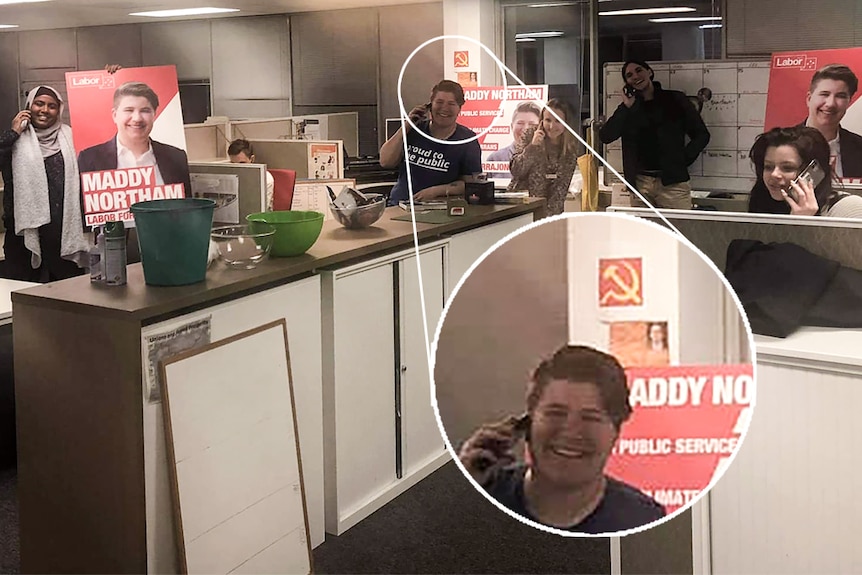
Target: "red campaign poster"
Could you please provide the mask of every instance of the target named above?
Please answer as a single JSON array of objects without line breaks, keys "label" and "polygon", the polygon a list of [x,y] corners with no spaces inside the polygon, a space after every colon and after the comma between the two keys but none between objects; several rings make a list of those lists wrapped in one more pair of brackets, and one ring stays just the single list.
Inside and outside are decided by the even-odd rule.
[{"label": "red campaign poster", "polygon": [[135,202],[158,199],[181,198],[190,193],[188,164],[176,70],[174,65],[136,68],[124,68],[111,75],[103,70],[66,73],[69,111],[82,181],[82,200],[86,225],[91,226],[114,220],[122,220],[128,225],[134,225],[129,206]]},{"label": "red campaign poster", "polygon": [[[837,49],[772,53],[769,79],[764,131],[778,127],[795,126],[807,121],[810,110],[814,119],[808,124],[816,127],[816,121],[838,121],[841,127],[857,134],[862,134],[862,105],[859,101],[860,91],[856,91],[849,100],[849,106],[845,103],[827,107],[821,119],[817,119],[817,109],[823,102],[818,102],[816,96],[819,90],[815,90],[813,100],[808,97],[813,75],[819,70],[831,64],[841,64],[850,68],[857,78],[862,78],[862,48]],[[862,165],[841,172],[862,173]]]},{"label": "red campaign poster", "polygon": [[[504,179],[511,178],[508,165],[513,151],[514,142],[529,126],[539,124],[541,117],[541,108],[547,100],[548,85],[525,86],[509,87],[507,94],[504,87],[474,87],[465,90],[465,101],[458,122],[478,133],[491,126],[490,130],[484,135],[478,138],[482,151],[482,163],[483,171],[490,174],[491,178]],[[504,96],[508,96],[504,102]]]},{"label": "red campaign poster", "polygon": [[664,505],[668,514],[685,505],[707,487],[717,473],[722,471],[739,444],[755,393],[752,365],[644,367],[627,369],[632,415],[622,426],[619,438],[606,466],[606,473],[639,488]]}]

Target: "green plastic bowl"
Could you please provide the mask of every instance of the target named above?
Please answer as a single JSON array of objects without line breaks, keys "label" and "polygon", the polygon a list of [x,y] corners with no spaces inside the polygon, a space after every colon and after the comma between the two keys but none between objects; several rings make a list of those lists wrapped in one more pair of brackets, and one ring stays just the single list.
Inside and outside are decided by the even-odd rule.
[{"label": "green plastic bowl", "polygon": [[245,219],[249,222],[262,222],[272,225],[276,230],[270,255],[276,257],[288,257],[302,255],[315,243],[321,232],[324,219],[324,213],[312,211],[274,211],[249,214]]}]

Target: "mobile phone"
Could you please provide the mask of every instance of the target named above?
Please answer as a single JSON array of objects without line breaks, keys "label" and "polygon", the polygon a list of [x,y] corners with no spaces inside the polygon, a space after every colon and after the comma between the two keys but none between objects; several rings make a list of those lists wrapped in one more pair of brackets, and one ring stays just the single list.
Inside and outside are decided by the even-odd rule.
[{"label": "mobile phone", "polygon": [[[816,160],[811,160],[811,161],[792,183],[798,183],[806,179],[810,184],[812,188],[816,188],[821,183],[825,176],[825,173]],[[795,201],[798,201],[798,197],[791,184],[787,190],[788,195]]]},{"label": "mobile phone", "polygon": [[631,86],[627,84],[623,86],[623,90],[626,95],[626,96],[630,98],[635,96],[636,90]]},{"label": "mobile phone", "polygon": [[530,442],[530,437],[531,419],[529,413],[525,413],[520,416],[516,420],[514,428],[515,432],[519,434],[523,434],[525,441]]},{"label": "mobile phone", "polygon": [[25,118],[24,118],[21,123],[21,128],[22,132],[27,129],[27,128],[29,124],[29,120]]}]

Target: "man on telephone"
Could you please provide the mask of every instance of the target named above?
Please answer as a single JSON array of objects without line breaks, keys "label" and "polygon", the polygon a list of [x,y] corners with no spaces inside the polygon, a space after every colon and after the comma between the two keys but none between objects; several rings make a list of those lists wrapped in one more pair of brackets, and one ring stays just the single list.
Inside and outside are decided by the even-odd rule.
[{"label": "man on telephone", "polygon": [[[535,522],[560,529],[592,534],[610,533],[637,528],[662,518],[665,514],[664,508],[652,498],[630,485],[604,474],[604,466],[618,438],[621,426],[631,414],[625,371],[614,357],[586,346],[565,345],[536,368],[528,387],[525,415],[480,427],[460,448],[459,458],[466,471],[492,496],[515,513]],[[511,450],[522,436],[526,441],[527,463],[516,463]]]}]

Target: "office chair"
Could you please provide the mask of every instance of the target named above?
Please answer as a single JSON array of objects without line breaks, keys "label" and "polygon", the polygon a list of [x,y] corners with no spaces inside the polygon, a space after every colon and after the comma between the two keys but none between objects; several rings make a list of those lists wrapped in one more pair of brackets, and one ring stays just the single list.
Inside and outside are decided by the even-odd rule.
[{"label": "office chair", "polygon": [[269,169],[274,181],[273,192],[273,211],[289,211],[291,207],[296,178],[296,171],[287,169]]}]

